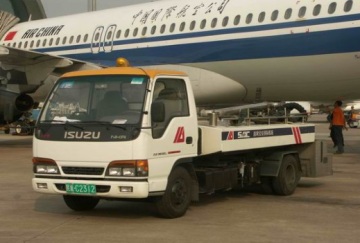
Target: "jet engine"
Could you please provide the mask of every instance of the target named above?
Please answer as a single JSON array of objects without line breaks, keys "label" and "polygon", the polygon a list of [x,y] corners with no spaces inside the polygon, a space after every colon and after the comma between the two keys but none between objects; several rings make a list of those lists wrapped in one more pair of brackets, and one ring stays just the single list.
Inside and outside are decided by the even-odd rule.
[{"label": "jet engine", "polygon": [[34,103],[33,98],[26,94],[20,94],[15,100],[15,106],[18,111],[24,112],[29,110],[33,107]]}]

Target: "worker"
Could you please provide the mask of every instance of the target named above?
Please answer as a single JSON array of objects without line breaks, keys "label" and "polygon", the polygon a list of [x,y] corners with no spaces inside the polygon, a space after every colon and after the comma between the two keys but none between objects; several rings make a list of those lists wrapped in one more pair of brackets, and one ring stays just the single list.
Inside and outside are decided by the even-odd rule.
[{"label": "worker", "polygon": [[342,104],[342,101],[338,100],[334,103],[334,108],[332,113],[332,117],[330,125],[331,132],[333,137],[334,144],[336,149],[335,154],[340,154],[344,153],[344,140],[342,130],[345,129],[347,130],[346,122],[343,111],[341,108]]}]

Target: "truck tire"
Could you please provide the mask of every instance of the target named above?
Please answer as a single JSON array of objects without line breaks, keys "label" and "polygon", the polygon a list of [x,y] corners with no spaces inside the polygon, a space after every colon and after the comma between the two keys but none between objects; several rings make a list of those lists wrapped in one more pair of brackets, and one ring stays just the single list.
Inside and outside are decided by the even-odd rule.
[{"label": "truck tire", "polygon": [[186,212],[190,204],[191,200],[191,178],[188,172],[185,168],[181,167],[176,167],[170,175],[168,181],[167,187],[164,195],[156,201],[157,210],[161,217],[168,218],[175,218],[183,216]]},{"label": "truck tire", "polygon": [[300,179],[300,172],[297,159],[292,155],[287,155],[283,158],[282,162],[278,176],[273,179],[272,183],[272,187],[275,194],[280,195],[291,195],[295,190],[297,186]]},{"label": "truck tire", "polygon": [[64,195],[63,198],[67,206],[71,209],[75,211],[86,211],[94,209],[97,205],[99,201],[99,198],[82,196],[76,196]]}]

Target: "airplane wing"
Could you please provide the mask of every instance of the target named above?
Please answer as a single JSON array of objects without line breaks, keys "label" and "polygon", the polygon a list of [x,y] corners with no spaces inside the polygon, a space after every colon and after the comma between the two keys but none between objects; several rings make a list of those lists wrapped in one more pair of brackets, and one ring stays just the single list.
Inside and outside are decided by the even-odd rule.
[{"label": "airplane wing", "polygon": [[78,70],[93,69],[99,69],[104,67],[90,63],[58,56],[51,55],[32,51],[19,49],[0,45],[0,87],[20,93],[33,93],[41,86],[50,75],[54,76],[59,76],[66,72]]}]

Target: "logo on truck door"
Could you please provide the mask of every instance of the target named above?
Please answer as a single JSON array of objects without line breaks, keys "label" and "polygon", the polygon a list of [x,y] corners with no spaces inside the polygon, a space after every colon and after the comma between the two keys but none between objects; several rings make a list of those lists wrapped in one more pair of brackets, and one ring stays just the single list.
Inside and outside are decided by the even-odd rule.
[{"label": "logo on truck door", "polygon": [[178,127],[174,141],[174,143],[184,143],[185,141],[185,136],[184,127]]}]

